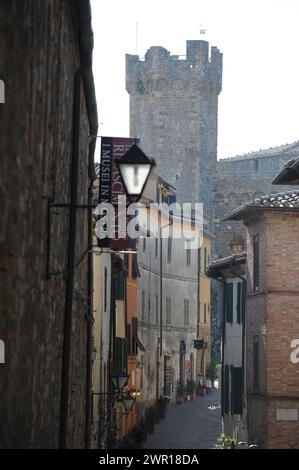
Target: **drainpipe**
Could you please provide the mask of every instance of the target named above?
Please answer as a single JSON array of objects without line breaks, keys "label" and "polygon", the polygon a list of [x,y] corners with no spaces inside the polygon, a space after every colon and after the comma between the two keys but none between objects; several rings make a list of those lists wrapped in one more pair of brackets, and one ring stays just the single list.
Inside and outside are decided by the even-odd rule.
[{"label": "drainpipe", "polygon": [[92,70],[93,34],[91,20],[92,17],[91,12],[90,0],[77,0],[76,3],[78,23],[78,30],[79,46],[81,63],[86,107],[89,124],[89,132],[91,139],[89,144],[88,165],[88,175],[89,179],[88,196],[88,258],[87,281],[87,318],[86,341],[86,391],[85,422],[85,447],[90,449],[91,439],[91,434],[92,388],[92,372],[93,326],[94,322],[93,315],[93,209],[92,205],[93,201],[93,184],[96,177],[94,166],[94,158],[98,129],[98,119],[94,80]]}]

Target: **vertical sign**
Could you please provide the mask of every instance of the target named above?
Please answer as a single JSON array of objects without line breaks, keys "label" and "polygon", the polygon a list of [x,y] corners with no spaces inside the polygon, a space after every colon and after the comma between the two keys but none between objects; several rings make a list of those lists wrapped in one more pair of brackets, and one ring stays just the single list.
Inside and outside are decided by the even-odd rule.
[{"label": "vertical sign", "polygon": [[127,249],[130,247],[130,243],[126,233],[127,223],[126,209],[124,206],[120,208],[118,206],[118,197],[121,196],[124,198],[126,194],[117,165],[117,160],[121,158],[131,147],[135,142],[134,138],[103,137],[101,140],[101,161],[99,187],[99,203],[106,202],[113,204],[115,211],[115,216],[114,220],[109,220],[109,224],[113,225],[115,236],[114,238],[107,238],[100,241],[101,246],[109,247],[115,249]]}]

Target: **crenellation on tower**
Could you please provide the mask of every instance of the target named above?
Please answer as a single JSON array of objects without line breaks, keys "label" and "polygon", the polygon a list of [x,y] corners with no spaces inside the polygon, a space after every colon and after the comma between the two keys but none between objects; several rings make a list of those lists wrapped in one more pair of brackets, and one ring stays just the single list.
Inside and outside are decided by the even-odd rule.
[{"label": "crenellation on tower", "polygon": [[145,58],[141,59],[135,55],[126,54],[126,88],[130,96],[130,132],[132,137],[138,137],[145,152],[155,157],[158,165],[158,173],[177,188],[177,194],[179,202],[203,202],[205,212],[212,217],[213,208],[212,187],[213,182],[210,176],[214,171],[217,159],[217,130],[218,96],[221,90],[222,74],[222,55],[216,47],[210,49],[208,41],[186,41],[186,56],[171,55],[165,48],[158,46],[151,47],[146,53]]}]

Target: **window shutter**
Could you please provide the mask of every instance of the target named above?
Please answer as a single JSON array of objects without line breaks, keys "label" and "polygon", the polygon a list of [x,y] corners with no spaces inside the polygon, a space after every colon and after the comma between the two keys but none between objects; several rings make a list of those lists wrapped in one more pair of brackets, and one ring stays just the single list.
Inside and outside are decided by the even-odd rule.
[{"label": "window shutter", "polygon": [[230,384],[231,382],[230,389],[230,408],[231,414],[234,414],[234,409],[235,391],[234,374],[234,367],[232,364],[230,367]]},{"label": "window shutter", "polygon": [[246,283],[244,282],[242,283],[241,294],[241,322],[245,322],[245,318],[246,300]]},{"label": "window shutter", "polygon": [[116,275],[115,282],[115,298],[118,300],[124,300],[125,288],[125,273],[122,271]]},{"label": "window shutter", "polygon": [[234,375],[233,383],[234,389],[233,397],[234,396],[233,402],[233,406],[232,410],[233,414],[237,414],[241,415],[243,410],[242,411],[243,391],[242,383],[243,381],[243,371],[242,367],[235,367],[233,371]]},{"label": "window shutter", "polygon": [[237,323],[239,324],[241,323],[242,307],[242,301],[241,296],[242,284],[240,281],[237,285]]},{"label": "window shutter", "polygon": [[226,322],[228,322],[232,323],[233,321],[233,284],[231,283],[227,283],[226,286],[226,297],[225,295],[226,301]]},{"label": "window shutter", "polygon": [[229,366],[227,365],[225,365],[224,384],[224,410],[225,414],[228,414],[229,412]]},{"label": "window shutter", "polygon": [[138,318],[136,317],[132,317],[132,353],[133,355],[137,355],[137,344],[136,340],[138,333]]},{"label": "window shutter", "polygon": [[134,278],[140,277],[140,274],[138,266],[137,258],[137,254],[135,253],[133,253],[132,256],[132,278],[136,279]]},{"label": "window shutter", "polygon": [[126,338],[115,337],[115,370],[121,370],[125,372],[127,372],[127,347]]},{"label": "window shutter", "polygon": [[130,355],[132,355],[132,331],[131,324],[127,324],[127,337],[128,353]]}]

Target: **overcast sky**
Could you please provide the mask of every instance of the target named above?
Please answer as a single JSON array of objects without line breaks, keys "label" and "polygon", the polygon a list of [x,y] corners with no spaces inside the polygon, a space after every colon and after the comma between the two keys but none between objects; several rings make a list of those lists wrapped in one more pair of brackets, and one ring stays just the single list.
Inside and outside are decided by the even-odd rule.
[{"label": "overcast sky", "polygon": [[[223,87],[219,98],[218,149],[218,159],[252,151],[293,142],[299,139],[299,25],[299,0],[91,0],[93,12],[93,25],[95,38],[94,61],[94,71],[99,114],[99,134],[107,136],[129,136],[129,98],[125,88],[125,53],[132,53],[143,57],[150,46],[163,46],[173,54],[185,55],[186,39],[203,39],[209,41],[211,46],[217,46],[223,53]],[[200,35],[200,29],[206,29],[206,35]]]}]

